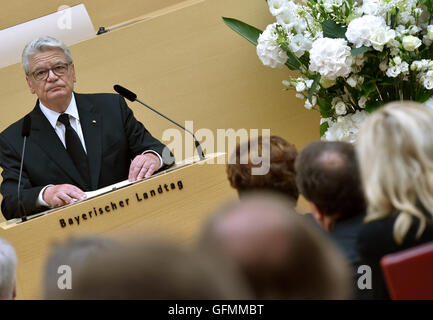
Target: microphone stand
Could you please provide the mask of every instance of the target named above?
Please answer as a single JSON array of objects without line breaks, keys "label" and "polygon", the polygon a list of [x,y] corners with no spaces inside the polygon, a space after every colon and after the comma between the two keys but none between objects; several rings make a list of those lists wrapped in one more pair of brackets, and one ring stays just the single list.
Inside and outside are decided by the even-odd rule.
[{"label": "microphone stand", "polygon": [[137,98],[135,98],[136,101],[153,111],[159,115],[163,117],[176,125],[180,127],[184,130],[192,135],[195,142],[195,146],[198,154],[200,158],[200,160],[205,160],[205,157],[200,144],[193,133],[189,130],[185,128],[176,122],[172,120],[148,105],[141,101]]}]

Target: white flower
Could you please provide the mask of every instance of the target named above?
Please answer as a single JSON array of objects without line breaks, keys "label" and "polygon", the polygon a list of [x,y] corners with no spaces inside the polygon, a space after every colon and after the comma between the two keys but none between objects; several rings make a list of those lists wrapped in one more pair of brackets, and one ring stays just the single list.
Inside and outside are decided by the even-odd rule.
[{"label": "white flower", "polygon": [[308,88],[312,88],[311,87],[314,81],[310,79],[309,80],[305,80],[305,84],[306,84]]},{"label": "white flower", "polygon": [[272,68],[280,68],[285,65],[288,58],[286,52],[279,47],[277,43],[278,37],[275,29],[277,24],[275,22],[274,24],[268,25],[264,32],[259,36],[258,40],[258,44],[256,50],[259,57],[263,64]]},{"label": "white flower", "polygon": [[305,96],[302,94],[297,93],[295,96],[297,97],[295,98],[304,99],[305,99]]},{"label": "white flower", "polygon": [[316,96],[312,96],[311,100],[312,100],[310,104],[310,102],[308,98],[307,98],[305,102],[304,107],[310,110],[311,109],[315,106],[317,102],[317,98]]},{"label": "white flower", "polygon": [[335,111],[337,115],[345,115],[347,113],[347,109],[346,105],[343,101],[339,101],[335,106]]},{"label": "white flower", "polygon": [[269,9],[272,15],[276,16],[282,12],[287,6],[288,2],[287,0],[269,0],[267,1],[268,3]]},{"label": "white flower", "polygon": [[401,57],[397,56],[398,57],[394,57],[393,62],[397,65],[399,65],[403,62],[402,61]]},{"label": "white flower", "polygon": [[374,49],[378,51],[382,51],[384,46],[391,40],[395,38],[395,31],[386,27],[384,28],[380,28],[374,33],[370,39],[370,41]]},{"label": "white flower", "polygon": [[412,25],[408,28],[408,32],[410,35],[414,35],[421,31],[421,30],[418,26],[414,25]]},{"label": "white flower", "polygon": [[429,25],[427,28],[427,32],[426,37],[431,41],[433,41],[433,25]]},{"label": "white flower", "polygon": [[423,83],[424,87],[428,90],[429,90],[433,89],[433,78],[426,78]]},{"label": "white flower", "polygon": [[328,121],[328,123],[331,122],[331,123],[328,129],[325,133],[322,139],[328,141],[345,141],[351,143],[356,142],[357,136],[361,125],[364,120],[368,117],[368,113],[365,110],[359,111],[359,109],[356,113],[338,117],[338,121]]},{"label": "white flower", "polygon": [[420,61],[414,61],[411,65],[410,67],[411,71],[421,71],[423,67],[422,66],[422,62]]},{"label": "white flower", "polygon": [[296,91],[298,92],[302,92],[306,90],[306,88],[307,88],[305,83],[301,81],[299,82],[297,82],[296,87]]},{"label": "white flower", "polygon": [[354,86],[355,88],[357,84],[357,80],[352,76],[350,77],[345,81],[350,85],[350,86],[354,88]]},{"label": "white flower", "polygon": [[299,34],[289,39],[289,46],[291,50],[298,58],[304,55],[305,51],[309,51],[310,50],[312,46],[312,42],[310,39],[306,38]]},{"label": "white flower", "polygon": [[396,66],[392,66],[387,70],[386,75],[389,77],[395,78],[396,77],[401,73],[401,70],[399,66],[395,65]]},{"label": "white flower", "polygon": [[278,23],[286,28],[289,33],[302,35],[306,31],[308,27],[308,23],[312,23],[311,18],[307,15],[303,14],[302,18],[299,13],[304,10],[302,7],[293,1],[286,0],[286,2],[282,10],[279,10],[279,13],[275,15]]},{"label": "white flower", "polygon": [[433,41],[429,39],[426,35],[424,35],[422,41],[426,46],[431,46],[431,45],[433,42]]},{"label": "white flower", "polygon": [[365,108],[366,104],[366,103],[368,100],[368,98],[364,96],[362,97],[358,100],[358,106],[363,109]]},{"label": "white flower", "polygon": [[409,64],[406,62],[402,62],[399,66],[402,73],[408,73],[409,71]]},{"label": "white flower", "polygon": [[323,76],[330,80],[336,80],[337,77],[346,77],[350,74],[353,61],[350,48],[344,39],[339,39],[321,38],[314,41],[310,53],[310,64],[309,69],[313,72],[318,72]]},{"label": "white flower", "polygon": [[420,45],[421,47],[422,41],[418,38],[410,35],[408,36],[403,37],[402,42],[403,48],[408,51],[412,51],[416,50]]},{"label": "white flower", "polygon": [[374,50],[382,51],[384,46],[395,38],[395,31],[391,29],[386,25],[385,20],[381,17],[374,16],[370,15],[366,15],[359,18],[354,19],[349,23],[348,28],[345,35],[350,42],[354,44],[356,48],[363,46],[373,46]]},{"label": "white flower", "polygon": [[380,4],[381,1],[379,0],[364,0],[362,5],[362,9],[364,13],[364,14],[369,15],[375,15],[375,16],[384,14],[383,13],[383,8]]}]

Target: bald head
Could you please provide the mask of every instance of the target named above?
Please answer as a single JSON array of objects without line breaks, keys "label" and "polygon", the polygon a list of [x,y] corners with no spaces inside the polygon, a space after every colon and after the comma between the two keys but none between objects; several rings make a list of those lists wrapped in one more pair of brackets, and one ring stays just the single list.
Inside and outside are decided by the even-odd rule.
[{"label": "bald head", "polygon": [[245,198],[242,202],[231,204],[221,209],[210,218],[203,229],[200,241],[200,245],[217,254],[223,259],[228,259],[235,262],[241,270],[255,293],[256,298],[291,299],[308,299],[347,298],[349,277],[345,260],[327,239],[306,220],[296,212],[289,202],[282,198],[271,195],[264,196],[255,194]]},{"label": "bald head", "polygon": [[[271,265],[278,265],[282,263],[281,259],[284,255],[285,251],[289,250],[290,226],[288,223],[287,210],[289,208],[277,203],[262,199],[252,199],[234,206],[215,220],[212,231],[215,237],[215,241],[223,248],[227,255],[241,260],[243,264],[259,267],[260,266],[265,269]],[[266,260],[265,266],[261,263]]]}]

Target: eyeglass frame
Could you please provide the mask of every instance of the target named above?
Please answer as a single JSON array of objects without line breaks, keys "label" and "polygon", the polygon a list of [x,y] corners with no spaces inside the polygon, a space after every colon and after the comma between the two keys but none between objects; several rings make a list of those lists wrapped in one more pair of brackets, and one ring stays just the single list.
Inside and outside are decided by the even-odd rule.
[{"label": "eyeglass frame", "polygon": [[[60,77],[66,74],[69,70],[69,66],[73,64],[72,62],[67,62],[65,63],[58,63],[53,66],[54,67],[49,68],[45,69],[47,68],[38,69],[34,71],[31,73],[30,74],[35,81],[46,81],[48,78],[51,70],[57,77]],[[66,67],[66,72],[60,75],[55,72],[54,69],[55,68],[60,66],[62,66]],[[38,71],[47,71],[47,72],[46,76],[42,79],[37,79],[35,75],[36,72],[40,72]]]}]

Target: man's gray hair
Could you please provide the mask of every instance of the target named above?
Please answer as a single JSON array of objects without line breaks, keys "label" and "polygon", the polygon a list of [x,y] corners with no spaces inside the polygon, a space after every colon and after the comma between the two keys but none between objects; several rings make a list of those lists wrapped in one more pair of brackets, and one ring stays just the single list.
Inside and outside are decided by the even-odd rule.
[{"label": "man's gray hair", "polygon": [[[58,286],[59,273],[58,272],[60,266],[65,265],[70,267],[73,274],[78,274],[85,266],[90,257],[94,257],[104,251],[118,246],[117,242],[111,239],[100,236],[82,236],[78,237],[73,237],[66,240],[64,242],[55,244],[45,262],[44,281],[44,299],[63,299],[67,293],[65,290],[61,290]],[[74,283],[76,277],[72,276],[73,281]]]},{"label": "man's gray hair", "polygon": [[0,300],[11,299],[13,298],[13,292],[15,287],[16,275],[17,261],[17,257],[14,249],[9,242],[1,238],[0,239]]},{"label": "man's gray hair", "polygon": [[72,55],[66,45],[62,42],[54,38],[47,36],[43,36],[45,37],[40,37],[33,40],[25,46],[22,55],[22,66],[27,76],[30,74],[30,69],[29,60],[32,55],[54,49],[61,49],[65,55],[68,63],[73,63]]}]

